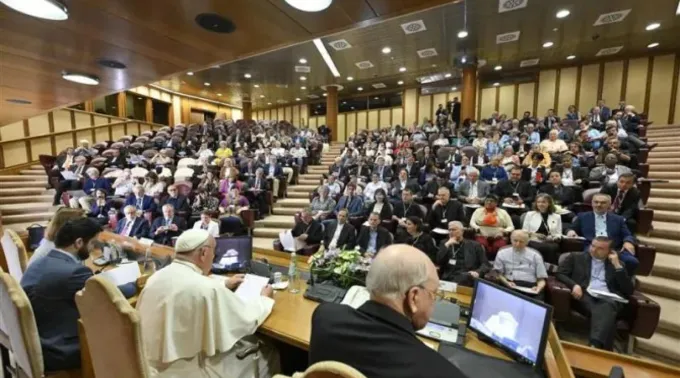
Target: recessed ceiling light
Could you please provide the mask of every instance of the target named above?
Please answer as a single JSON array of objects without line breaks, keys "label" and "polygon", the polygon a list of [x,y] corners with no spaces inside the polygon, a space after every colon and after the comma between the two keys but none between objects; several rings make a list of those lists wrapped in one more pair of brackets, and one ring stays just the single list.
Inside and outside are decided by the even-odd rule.
[{"label": "recessed ceiling light", "polygon": [[297,101],[301,101],[301,99],[299,98],[294,99]]},{"label": "recessed ceiling light", "polygon": [[304,86],[303,86],[299,89],[304,90],[308,89]]},{"label": "recessed ceiling light", "polygon": [[655,42],[650,44],[646,47],[650,48],[654,48],[660,45],[659,44],[658,42],[657,42]]},{"label": "recessed ceiling light", "polygon": [[351,110],[355,110],[355,107],[351,107]]},{"label": "recessed ceiling light", "polygon": [[307,62],[308,61],[304,58],[300,58],[302,59],[299,59],[299,63],[302,64],[306,64]]},{"label": "recessed ceiling light", "polygon": [[385,47],[382,49],[382,53],[385,54],[390,54],[392,50],[391,49],[390,47]]},{"label": "recessed ceiling light", "polygon": [[560,19],[565,18],[570,15],[570,11],[569,10],[563,9],[564,10],[560,10],[556,13],[556,17]]},{"label": "recessed ceiling light", "polygon": [[652,23],[646,26],[645,30],[650,31],[657,29],[661,26],[661,25],[662,24],[654,22],[656,23]]},{"label": "recessed ceiling light", "polygon": [[502,70],[503,67],[500,65],[498,65],[494,67],[495,72],[496,71],[498,71]]},{"label": "recessed ceiling light", "polygon": [[12,98],[13,99],[9,99],[5,100],[5,101],[16,104],[25,105],[31,104],[32,102],[28,100]]},{"label": "recessed ceiling light", "polygon": [[137,97],[138,100],[142,100],[144,98],[140,97]]},{"label": "recessed ceiling light", "polygon": [[62,74],[62,78],[68,81],[86,85],[98,85],[100,82],[99,78],[93,75],[90,75],[74,73],[64,72]]},{"label": "recessed ceiling light", "polygon": [[68,8],[58,0],[0,0],[0,2],[17,11],[37,18],[58,21],[62,21],[68,19]]},{"label": "recessed ceiling light", "polygon": [[467,37],[468,36],[468,32],[465,30],[460,30],[457,35],[459,39],[463,39]]},{"label": "recessed ceiling light", "polygon": [[680,3],[679,1],[676,11],[676,15],[680,15]]},{"label": "recessed ceiling light", "polygon": [[457,89],[457,87],[452,87],[451,89],[452,91],[456,91]]},{"label": "recessed ceiling light", "polygon": [[212,85],[208,82],[205,82],[204,85],[205,86],[209,86]]},{"label": "recessed ceiling light", "polygon": [[268,102],[267,105],[272,105],[272,103],[270,102]]},{"label": "recessed ceiling light", "polygon": [[218,94],[216,95],[221,97],[223,95],[220,93],[216,93]]},{"label": "recessed ceiling light", "polygon": [[318,12],[323,10],[329,7],[333,0],[286,0],[284,1],[294,8],[306,12]]},{"label": "recessed ceiling light", "polygon": [[101,65],[108,68],[119,69],[125,69],[126,65],[118,61],[109,59],[102,59],[97,62]]},{"label": "recessed ceiling light", "polygon": [[255,88],[259,88],[260,86],[257,84],[254,85]]},{"label": "recessed ceiling light", "polygon": [[305,81],[307,78],[305,76],[301,76],[300,79],[300,80]]},{"label": "recessed ceiling light", "polygon": [[374,97],[375,100],[379,100],[379,97]]},{"label": "recessed ceiling light", "polygon": [[450,78],[452,75],[453,74],[447,73],[443,76],[445,76],[445,78]]},{"label": "recessed ceiling light", "polygon": [[244,76],[244,78],[248,79],[252,77],[251,74],[247,73],[245,73]]},{"label": "recessed ceiling light", "polygon": [[327,97],[327,93],[323,93],[323,97]]},{"label": "recessed ceiling light", "polygon": [[187,75],[192,76],[194,75],[194,72],[187,72]]},{"label": "recessed ceiling light", "polygon": [[399,70],[399,72],[405,72],[407,70],[406,67],[400,67]]},{"label": "recessed ceiling light", "polygon": [[402,85],[405,83],[402,81],[398,81],[397,85],[398,83],[398,85]]},{"label": "recessed ceiling light", "polygon": [[497,82],[492,85],[494,86],[498,86],[501,84]]},{"label": "recessed ceiling light", "polygon": [[554,44],[553,42],[549,41],[548,41],[543,44],[544,49],[545,48],[549,48],[553,46]]},{"label": "recessed ceiling light", "polygon": [[574,55],[570,55],[565,59],[570,60],[572,60],[576,58],[576,56]]},{"label": "recessed ceiling light", "polygon": [[560,29],[556,28],[551,29],[555,32],[556,32]]},{"label": "recessed ceiling light", "polygon": [[465,64],[467,60],[465,56],[464,55],[461,59],[461,61],[464,65]]},{"label": "recessed ceiling light", "polygon": [[359,91],[363,91],[363,87],[358,87],[357,90]]},{"label": "recessed ceiling light", "polygon": [[236,28],[235,24],[231,20],[224,17],[216,13],[199,13],[194,19],[197,25],[206,30],[210,32],[225,34],[232,33]]},{"label": "recessed ceiling light", "polygon": [[258,96],[261,98],[265,98],[265,96],[263,95]]},{"label": "recessed ceiling light", "polygon": [[352,81],[355,79],[351,76],[350,76],[348,77],[347,78],[348,81]]}]

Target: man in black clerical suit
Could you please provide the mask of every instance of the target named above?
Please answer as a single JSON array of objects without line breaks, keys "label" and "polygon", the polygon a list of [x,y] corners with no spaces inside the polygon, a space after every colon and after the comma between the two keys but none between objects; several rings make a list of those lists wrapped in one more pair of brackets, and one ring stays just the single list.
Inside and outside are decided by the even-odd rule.
[{"label": "man in black clerical suit", "polygon": [[[447,231],[448,223],[452,221],[459,221],[464,224],[466,223],[465,211],[463,206],[459,201],[450,199],[450,190],[446,187],[441,187],[438,191],[437,198],[430,213],[429,222],[430,228],[434,231],[432,236],[441,241],[442,236],[446,235],[445,231]],[[435,229],[444,230],[444,233],[436,233]]]},{"label": "man in black clerical suit", "polygon": [[320,244],[323,239],[323,227],[320,221],[313,218],[311,209],[306,208],[301,212],[300,221],[296,223],[292,231],[292,236],[309,246],[310,245],[315,245]]},{"label": "man in black clerical suit", "polygon": [[[460,370],[439,353],[426,345],[417,337],[415,332],[425,327],[433,311],[439,284],[436,268],[427,255],[412,246],[396,245],[385,248],[374,260],[367,277],[366,286],[371,295],[369,300],[356,309],[349,306],[332,303],[322,303],[313,312],[309,353],[309,364],[324,361],[336,361],[349,365],[369,378],[412,378],[416,377],[439,378],[459,378],[465,376]],[[395,277],[400,281],[394,284]]]},{"label": "man in black clerical suit", "polygon": [[509,179],[500,180],[493,191],[499,198],[502,203],[526,204],[528,209],[534,197],[534,192],[530,183],[530,182],[521,179],[522,175],[522,168],[518,166],[514,166],[511,170]]},{"label": "man in black clerical suit", "polygon": [[638,189],[633,186],[635,177],[633,173],[622,173],[615,184],[609,184],[602,187],[600,193],[607,194],[611,197],[612,201],[610,211],[625,218],[627,226],[632,233],[636,232],[637,226],[636,218],[639,210],[640,198],[640,193]]},{"label": "man in black clerical suit", "polygon": [[576,197],[574,191],[569,187],[563,185],[561,172],[557,170],[550,171],[549,182],[540,187],[539,192],[545,193],[551,196],[555,204],[559,205],[565,208],[570,208],[576,201]]},{"label": "man in black clerical suit", "polygon": [[474,279],[482,277],[490,271],[491,267],[487,259],[485,249],[476,241],[463,238],[464,228],[463,224],[457,221],[453,221],[448,223],[449,239],[440,241],[435,263],[440,268],[439,275],[442,280],[450,281],[465,286],[473,286]]},{"label": "man in black clerical suit", "polygon": [[349,250],[354,249],[356,241],[356,230],[351,224],[347,223],[348,215],[348,211],[345,209],[341,209],[337,215],[337,222],[332,222],[328,223],[324,230],[324,237],[323,242],[325,250],[334,249],[336,248],[340,250]]},{"label": "man in black clerical suit", "polygon": [[408,174],[408,178],[414,179],[418,179],[420,174],[420,168],[421,168],[415,160],[415,159],[412,155],[407,158],[406,164],[403,165],[399,168],[406,170],[407,174]]}]

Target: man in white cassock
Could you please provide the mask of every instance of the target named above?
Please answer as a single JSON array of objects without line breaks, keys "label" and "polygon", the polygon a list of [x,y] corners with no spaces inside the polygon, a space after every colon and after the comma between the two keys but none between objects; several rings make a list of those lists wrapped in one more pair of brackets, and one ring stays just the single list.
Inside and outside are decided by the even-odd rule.
[{"label": "man in white cassock", "polygon": [[137,308],[140,315],[143,341],[147,359],[152,372],[152,378],[209,378],[226,377],[231,378],[270,377],[279,371],[279,352],[265,344],[260,349],[260,358],[256,361],[251,356],[239,361],[236,357],[237,353],[257,343],[258,339],[254,334],[271,312],[274,304],[272,287],[268,285],[262,290],[261,295],[248,301],[243,301],[233,291],[243,280],[243,275],[238,275],[226,280],[208,276],[214,259],[215,240],[207,231],[191,229],[182,233],[175,243],[176,256],[172,263],[151,276],[139,297]]}]

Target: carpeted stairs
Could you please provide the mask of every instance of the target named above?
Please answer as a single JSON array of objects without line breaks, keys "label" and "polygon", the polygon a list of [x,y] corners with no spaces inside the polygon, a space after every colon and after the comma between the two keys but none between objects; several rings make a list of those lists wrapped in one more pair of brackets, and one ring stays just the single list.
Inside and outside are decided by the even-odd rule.
[{"label": "carpeted stairs", "polygon": [[47,177],[42,166],[38,165],[33,165],[15,175],[0,175],[0,211],[3,225],[18,232],[25,232],[26,228],[33,224],[45,225],[53,215],[56,208],[52,204],[54,189],[47,190]]}]

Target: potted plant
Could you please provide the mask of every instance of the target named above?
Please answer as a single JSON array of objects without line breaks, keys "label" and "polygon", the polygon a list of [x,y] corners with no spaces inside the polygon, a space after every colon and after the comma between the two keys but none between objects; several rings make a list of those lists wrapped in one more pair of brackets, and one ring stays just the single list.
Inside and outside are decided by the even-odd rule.
[{"label": "potted plant", "polygon": [[348,289],[355,285],[365,286],[366,278],[372,259],[363,256],[359,251],[353,250],[342,251],[336,250],[331,250],[327,251],[321,251],[311,257],[311,268],[316,277],[316,282],[326,282],[330,281],[333,285],[344,289]]}]

